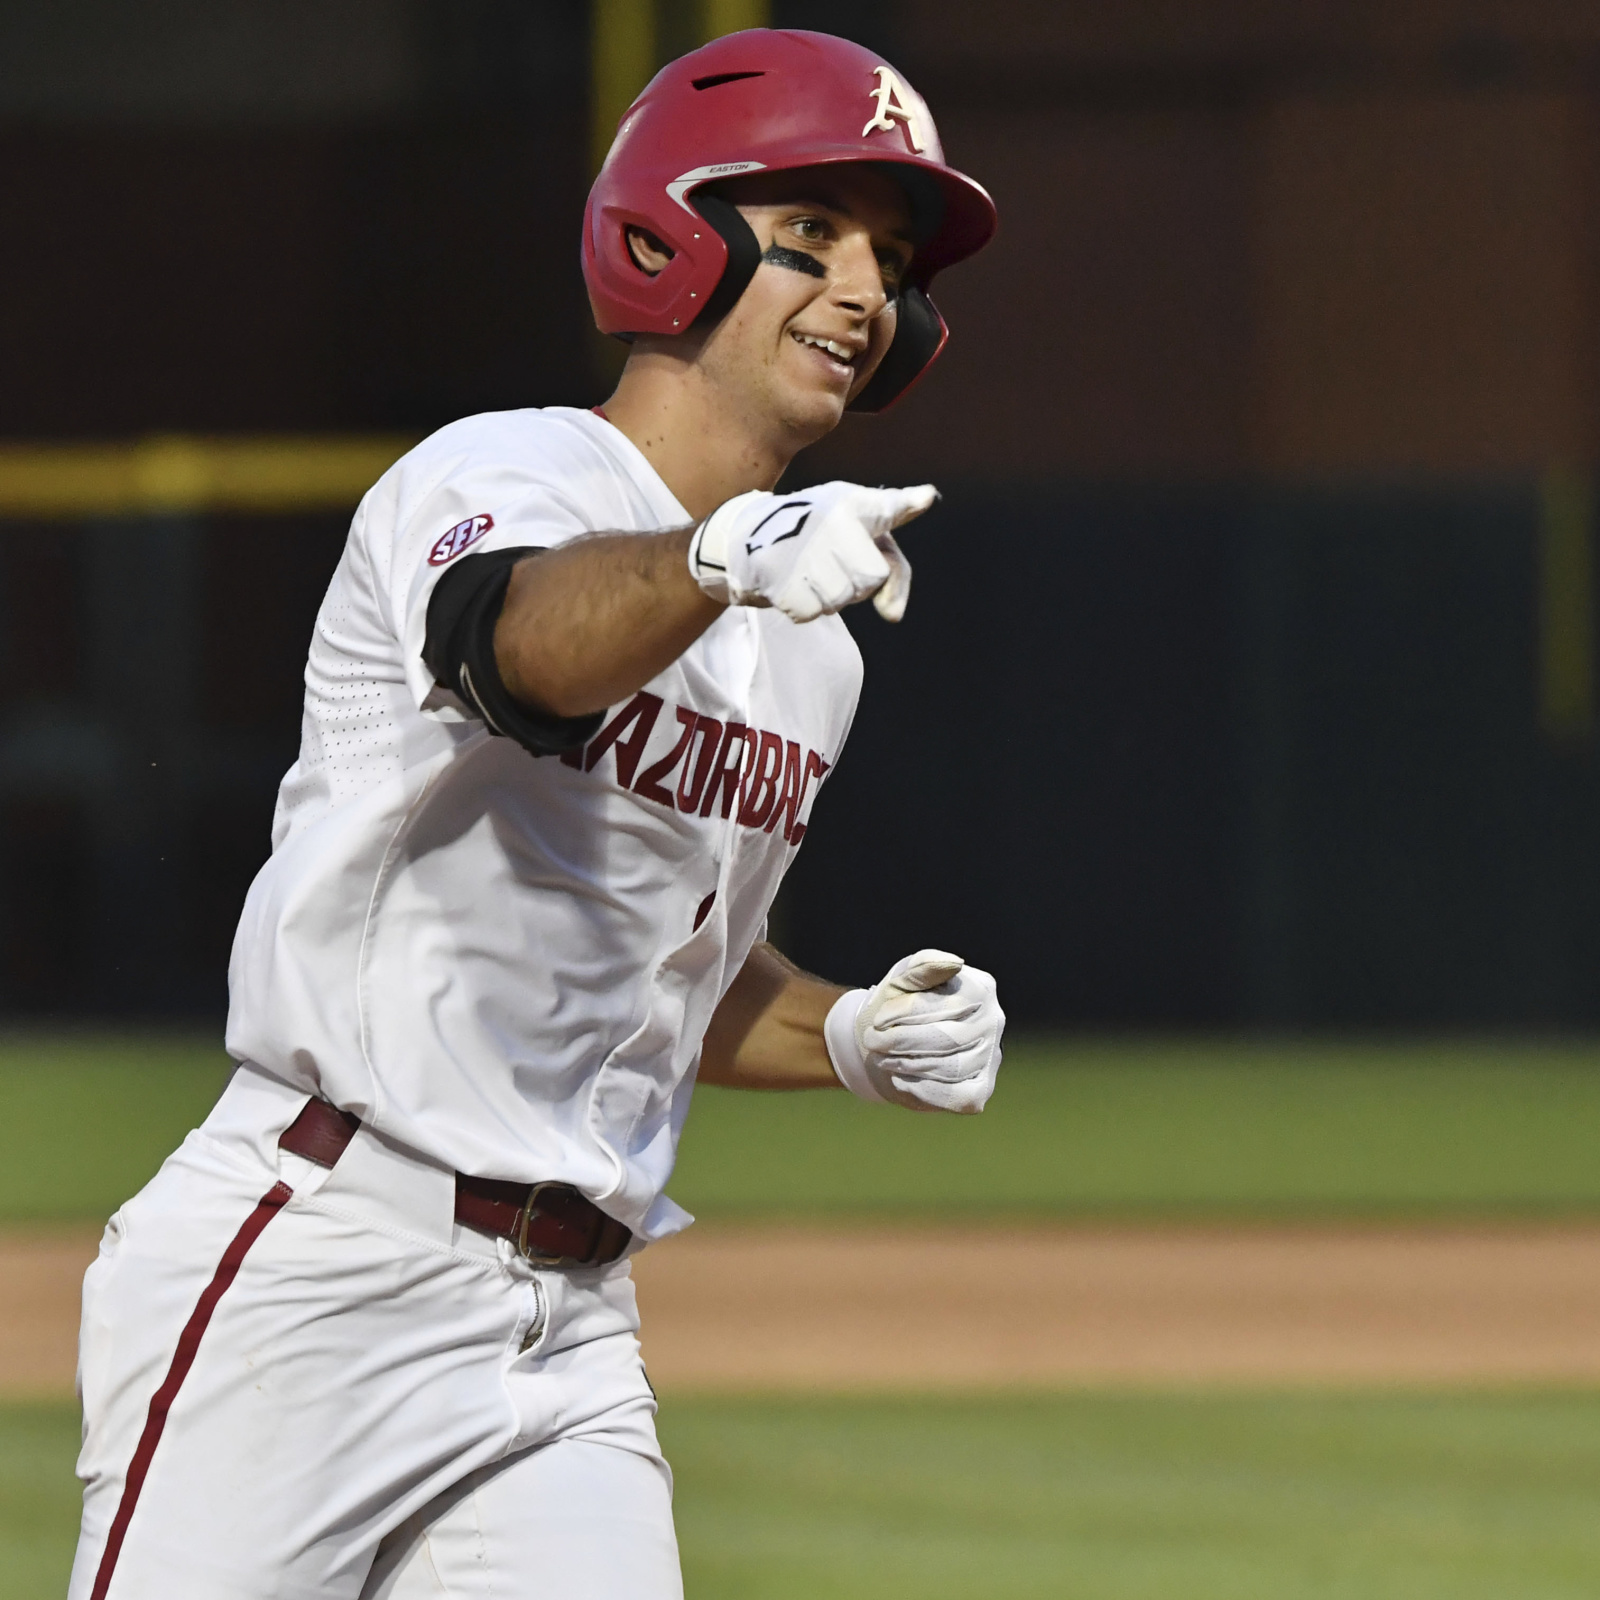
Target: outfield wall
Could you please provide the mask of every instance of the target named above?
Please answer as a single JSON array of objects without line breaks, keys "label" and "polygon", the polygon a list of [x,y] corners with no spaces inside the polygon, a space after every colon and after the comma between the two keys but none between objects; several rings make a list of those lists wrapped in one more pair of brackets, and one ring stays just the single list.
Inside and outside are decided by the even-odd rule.
[{"label": "outfield wall", "polygon": [[[1004,975],[1007,1006],[1019,1021],[1097,1026],[1584,1026],[1600,1019],[1591,973],[1600,954],[1600,801],[1585,690],[1592,676],[1588,603],[1563,623],[1540,610],[1551,556],[1547,496],[1535,482],[1440,487],[949,486],[945,503],[905,535],[918,575],[908,620],[892,631],[866,610],[851,619],[869,667],[858,724],[781,905],[776,927],[798,958],[826,972],[865,978],[918,943],[944,942]],[[0,527],[0,993],[7,1013],[216,1015],[238,901],[266,849],[273,791],[296,746],[300,671],[312,616],[342,540],[341,515],[179,518]],[[1551,678],[1552,630],[1565,629],[1575,687]]]},{"label": "outfield wall", "polygon": [[[1541,676],[1544,518],[1537,484],[1424,488],[960,489],[905,542],[918,562],[916,600],[898,633],[852,618],[869,663],[869,693],[787,900],[796,955],[825,969],[868,973],[917,942],[943,941],[1005,974],[1007,1006],[1020,1018],[1092,1025],[1587,1026],[1600,1012],[1592,976],[1600,937],[1600,797],[1584,702],[1562,708]],[[1571,642],[1582,687],[1593,672],[1581,637]]]},{"label": "outfield wall", "polygon": [[[416,437],[462,413],[604,397],[623,348],[592,333],[574,246],[584,192],[621,109],[657,64],[708,34],[756,22],[843,29],[891,56],[931,98],[951,156],[993,189],[1003,222],[993,247],[934,285],[954,334],[936,372],[884,417],[853,418],[811,453],[809,472],[870,482],[939,481],[948,503],[906,537],[920,576],[901,633],[855,618],[873,668],[859,729],[777,920],[797,953],[823,970],[862,977],[930,937],[995,966],[1019,1020],[1102,1026],[1588,1026],[1596,932],[1592,496],[1582,468],[1600,457],[1600,210],[1600,8],[1400,0],[1376,13],[1222,0],[1092,7],[944,0],[381,1],[352,16],[245,0],[175,0],[151,16],[81,0],[51,29],[0,17],[0,208],[19,246],[1,264],[0,516],[47,514],[6,491],[7,454],[39,444],[116,451],[183,478],[199,436]],[[0,525],[0,1013],[217,1015],[232,918],[265,846],[274,780],[293,757],[303,645],[348,512],[374,470],[326,515],[218,516],[228,498],[78,495],[70,520]],[[54,480],[55,507],[86,487],[76,469]]]}]

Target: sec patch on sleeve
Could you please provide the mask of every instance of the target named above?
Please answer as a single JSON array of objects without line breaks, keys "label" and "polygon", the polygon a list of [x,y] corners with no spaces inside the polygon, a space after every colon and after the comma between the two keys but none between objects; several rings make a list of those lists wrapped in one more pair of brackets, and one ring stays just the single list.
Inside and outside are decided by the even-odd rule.
[{"label": "sec patch on sleeve", "polygon": [[478,542],[494,526],[492,516],[488,514],[479,514],[458,523],[441,536],[431,548],[428,558],[429,565],[442,566]]}]

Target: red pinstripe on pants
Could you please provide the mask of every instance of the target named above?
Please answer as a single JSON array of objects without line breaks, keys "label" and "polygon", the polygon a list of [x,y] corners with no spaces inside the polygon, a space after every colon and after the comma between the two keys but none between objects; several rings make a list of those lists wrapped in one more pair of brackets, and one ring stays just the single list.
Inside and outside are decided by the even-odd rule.
[{"label": "red pinstripe on pants", "polygon": [[128,1468],[121,1498],[106,1541],[90,1600],[105,1600],[125,1537],[155,1451],[164,1430],[170,1409],[197,1355],[199,1345],[219,1301],[234,1280],[249,1250],[274,1216],[291,1197],[291,1189],[280,1181],[263,1196],[227,1247],[213,1277],[197,1303],[180,1336],[166,1377],[152,1398],[144,1428]]}]

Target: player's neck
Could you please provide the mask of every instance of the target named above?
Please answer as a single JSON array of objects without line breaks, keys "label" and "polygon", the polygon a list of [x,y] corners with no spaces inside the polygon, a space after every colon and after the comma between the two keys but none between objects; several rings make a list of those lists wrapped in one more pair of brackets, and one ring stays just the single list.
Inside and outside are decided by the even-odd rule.
[{"label": "player's neck", "polygon": [[614,394],[603,405],[603,415],[640,450],[676,498],[697,522],[731,497],[752,490],[771,490],[800,448],[808,441],[769,427],[729,400],[728,395],[691,364],[647,359],[631,358]]}]

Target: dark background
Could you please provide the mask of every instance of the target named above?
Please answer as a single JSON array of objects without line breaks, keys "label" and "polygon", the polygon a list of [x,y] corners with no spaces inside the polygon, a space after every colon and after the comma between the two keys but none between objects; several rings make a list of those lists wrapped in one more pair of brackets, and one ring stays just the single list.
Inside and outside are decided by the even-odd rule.
[{"label": "dark background", "polygon": [[[859,721],[780,906],[784,941],[800,961],[861,982],[917,944],[942,943],[995,970],[1018,1021],[1112,1027],[1583,1027],[1599,1020],[1600,810],[1594,751],[1590,465],[1596,453],[1600,4],[1211,0],[1107,6],[888,0],[866,5],[776,3],[773,22],[848,32],[888,54],[930,99],[951,157],[993,188],[1004,220],[997,245],[938,287],[954,340],[933,376],[889,416],[851,420],[796,472],[942,484],[945,502],[905,536],[918,576],[902,627],[852,615],[870,668]],[[159,433],[412,433],[480,409],[602,398],[614,359],[588,325],[575,241],[590,168],[592,8],[579,0],[0,0],[0,441],[124,440]],[[6,1015],[218,1016],[234,916],[267,846],[273,791],[296,746],[303,651],[346,515],[0,520],[0,1007]],[[693,44],[707,12],[659,3],[658,53]]]}]

